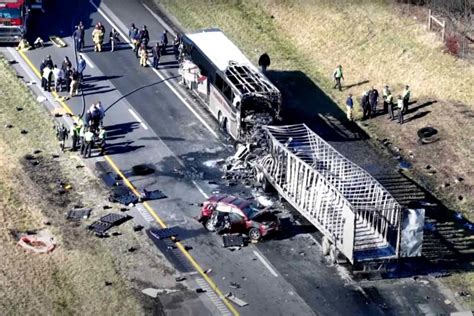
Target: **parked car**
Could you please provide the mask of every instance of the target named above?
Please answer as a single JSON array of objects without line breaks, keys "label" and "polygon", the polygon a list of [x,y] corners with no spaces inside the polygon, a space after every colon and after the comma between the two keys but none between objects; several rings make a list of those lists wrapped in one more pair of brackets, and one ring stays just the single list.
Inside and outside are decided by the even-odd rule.
[{"label": "parked car", "polygon": [[208,231],[216,231],[219,233],[229,232],[227,233],[239,233],[246,234],[251,241],[257,241],[272,232],[279,230],[279,221],[278,217],[267,209],[260,207],[256,201],[244,199],[230,195],[222,194],[218,194],[210,197],[203,203],[199,220]]}]

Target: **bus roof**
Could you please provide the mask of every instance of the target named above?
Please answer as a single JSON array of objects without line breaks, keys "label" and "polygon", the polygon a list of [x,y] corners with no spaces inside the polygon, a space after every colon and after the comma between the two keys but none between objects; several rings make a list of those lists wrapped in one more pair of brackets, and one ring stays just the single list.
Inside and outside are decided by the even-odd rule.
[{"label": "bus roof", "polygon": [[247,65],[258,71],[258,70],[247,58],[233,42],[219,29],[206,29],[193,33],[185,34],[185,37],[189,39],[220,71],[225,71],[231,61],[237,62],[239,64]]}]

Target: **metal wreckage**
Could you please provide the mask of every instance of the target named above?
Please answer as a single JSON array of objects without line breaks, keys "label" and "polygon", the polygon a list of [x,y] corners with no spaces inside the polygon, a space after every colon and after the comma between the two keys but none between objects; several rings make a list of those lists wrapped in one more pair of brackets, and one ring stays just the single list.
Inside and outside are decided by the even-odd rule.
[{"label": "metal wreckage", "polygon": [[220,127],[236,141],[236,153],[222,164],[225,179],[259,187],[266,191],[272,188],[277,191],[279,196],[322,233],[322,251],[334,263],[344,256],[352,265],[369,266],[403,258],[421,256],[424,220],[424,209],[404,209],[379,182],[363,169],[346,158],[304,124],[277,126],[281,103],[281,94],[265,75],[257,69],[221,31],[213,29],[183,35],[183,58],[180,67],[183,84],[202,98],[213,116],[218,120]]}]

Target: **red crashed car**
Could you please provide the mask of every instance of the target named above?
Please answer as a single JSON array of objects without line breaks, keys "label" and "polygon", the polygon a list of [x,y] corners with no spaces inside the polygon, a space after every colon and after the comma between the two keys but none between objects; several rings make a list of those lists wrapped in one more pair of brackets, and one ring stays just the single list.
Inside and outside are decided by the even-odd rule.
[{"label": "red crashed car", "polygon": [[246,234],[251,241],[257,241],[271,232],[279,230],[279,220],[276,215],[264,208],[262,208],[254,201],[244,199],[230,195],[222,194],[218,194],[210,197],[203,203],[199,220],[208,231],[216,231],[220,233],[226,232],[233,233],[239,233]]}]

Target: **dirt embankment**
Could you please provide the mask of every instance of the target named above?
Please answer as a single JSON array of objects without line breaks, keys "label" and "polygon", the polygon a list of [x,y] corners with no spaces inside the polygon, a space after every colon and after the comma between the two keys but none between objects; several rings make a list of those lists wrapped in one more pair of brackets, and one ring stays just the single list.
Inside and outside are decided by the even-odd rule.
[{"label": "dirt embankment", "polygon": [[[153,299],[142,294],[141,290],[148,287],[161,288],[179,288],[179,292],[174,300],[178,302],[183,300],[182,293],[186,291],[174,283],[173,271],[155,248],[143,236],[144,232],[133,232],[131,220],[116,229],[117,235],[104,239],[99,239],[90,233],[86,228],[92,221],[110,212],[120,212],[120,207],[106,202],[107,191],[100,181],[82,162],[75,153],[61,153],[54,135],[52,120],[23,83],[18,80],[3,58],[0,59],[0,148],[0,214],[0,313],[4,315],[31,314],[43,315],[50,314],[77,314],[132,315],[148,313],[163,314],[163,307],[159,299]],[[49,254],[32,254],[17,246],[18,237],[25,232],[37,232],[46,229],[57,239],[57,248]],[[66,220],[65,212],[76,206],[93,207],[91,219],[74,222]],[[103,209],[108,204],[112,209]],[[132,246],[135,250],[130,252]]]}]

